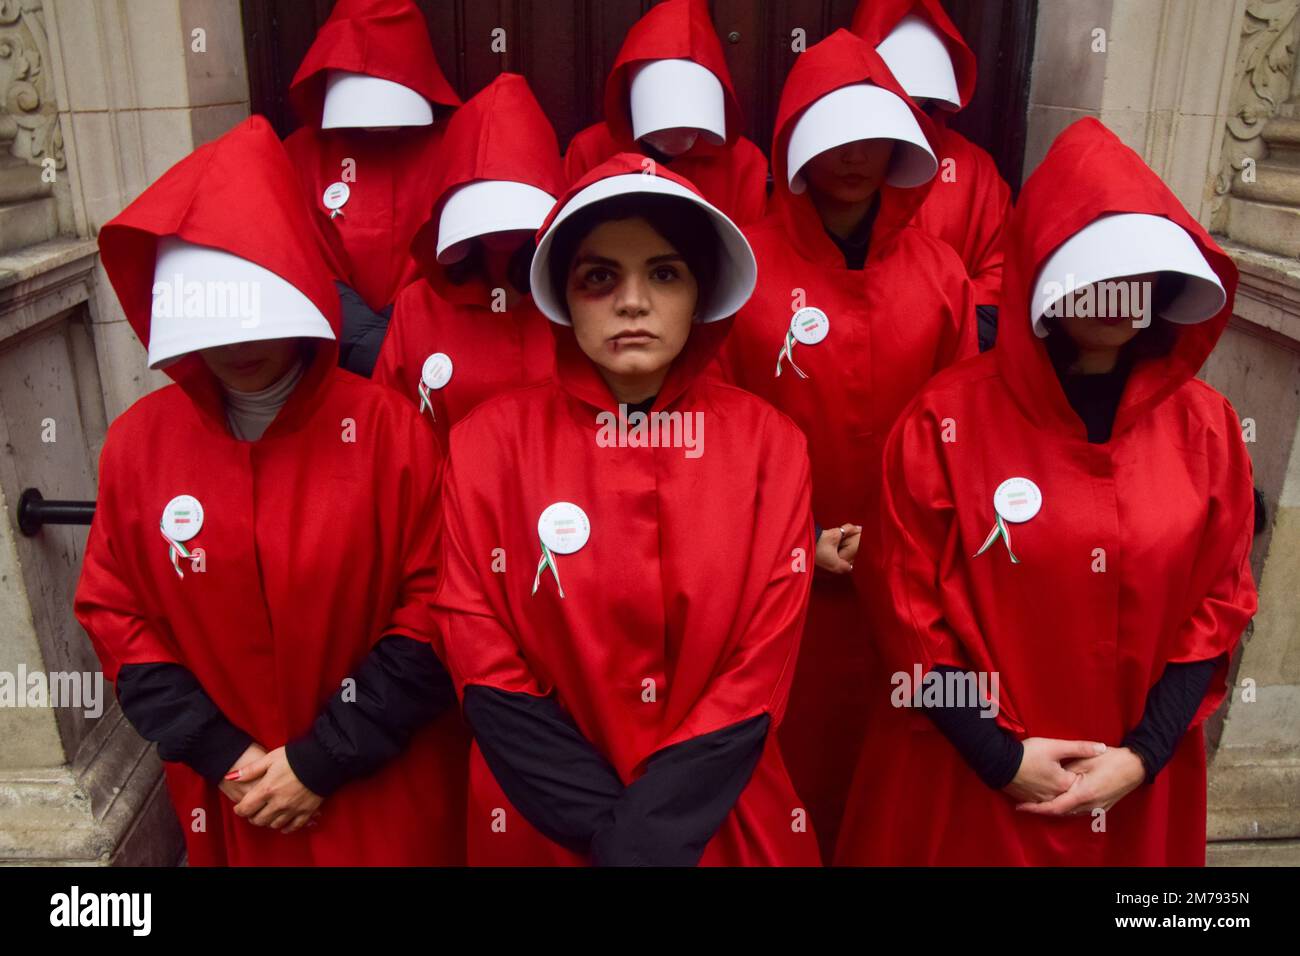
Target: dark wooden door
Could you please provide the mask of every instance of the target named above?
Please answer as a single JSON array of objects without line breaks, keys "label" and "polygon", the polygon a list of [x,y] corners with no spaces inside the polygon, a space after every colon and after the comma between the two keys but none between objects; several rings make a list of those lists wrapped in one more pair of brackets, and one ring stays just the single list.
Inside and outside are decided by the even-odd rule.
[{"label": "dark wooden door", "polygon": [[[577,131],[600,119],[604,80],[629,26],[654,4],[649,0],[416,0],[426,14],[434,47],[447,76],[463,98],[473,94],[503,70],[524,74],[555,125],[562,146]],[[1037,0],[943,0],[979,60],[981,70],[975,99],[953,125],[992,153],[1007,181],[1019,186]],[[746,134],[767,152],[781,87],[796,55],[792,50],[792,31],[803,29],[808,47],[850,21],[857,0],[711,0],[711,9],[748,122]],[[334,0],[241,0],[253,111],[265,114],[283,136],[297,125],[285,95],[290,80]],[[505,30],[505,53],[492,52],[494,29]]]}]

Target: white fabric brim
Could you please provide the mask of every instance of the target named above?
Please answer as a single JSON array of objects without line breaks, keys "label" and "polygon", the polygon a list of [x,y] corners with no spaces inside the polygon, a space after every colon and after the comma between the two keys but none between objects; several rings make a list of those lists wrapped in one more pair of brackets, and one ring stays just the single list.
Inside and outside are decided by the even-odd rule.
[{"label": "white fabric brim", "polygon": [[541,227],[555,203],[555,197],[536,187],[519,182],[498,180],[482,180],[463,185],[453,191],[443,206],[439,221],[437,260],[444,265],[462,260],[469,249],[466,243],[476,237],[494,233],[523,230],[533,234]]},{"label": "white fabric brim", "polygon": [[811,159],[823,152],[851,142],[873,139],[891,139],[897,141],[886,182],[892,186],[908,188],[924,184],[934,176],[938,167],[937,160],[911,110],[902,98],[887,90],[869,83],[858,83],[836,89],[817,100],[803,111],[792,130],[787,149],[787,170],[789,189],[799,195],[807,187],[800,172]]},{"label": "white fabric brim", "polygon": [[639,140],[649,134],[663,130],[682,128],[698,129],[716,146],[726,141],[726,114],[724,89],[715,75],[706,68],[688,59],[664,59],[645,62],[634,68],[630,86],[630,112],[634,139]]},{"label": "white fabric brim", "polygon": [[690,190],[670,180],[653,175],[630,173],[601,179],[582,190],[560,210],[539,243],[531,265],[530,283],[535,304],[553,323],[571,325],[563,289],[554,289],[551,284],[549,262],[554,236],[565,220],[583,208],[618,196],[630,194],[649,194],[673,196],[693,203],[708,212],[721,242],[718,269],[712,300],[702,304],[695,321],[702,323],[720,320],[735,314],[750,298],[756,283],[757,269],[753,252],[740,230],[727,216]]},{"label": "white fabric brim", "polygon": [[947,109],[956,110],[961,108],[960,95],[953,65],[942,34],[922,18],[912,13],[903,18],[890,34],[875,48],[906,93],[914,99],[926,98],[934,100]]},{"label": "white fabric brim", "polygon": [[321,129],[426,126],[433,124],[433,110],[428,100],[416,91],[392,81],[367,75],[334,70],[328,73],[321,123]]},{"label": "white fabric brim", "polygon": [[1052,305],[1084,287],[1100,281],[1155,272],[1176,273],[1188,277],[1182,292],[1159,316],[1176,324],[1193,324],[1210,319],[1222,309],[1226,301],[1226,290],[1188,232],[1165,217],[1147,214],[1125,213],[1100,217],[1063,243],[1048,259],[1039,273],[1031,305],[1034,333],[1041,338],[1049,333],[1041,319]]},{"label": "white fabric brim", "polygon": [[218,249],[192,244],[170,235],[159,240],[155,266],[148,354],[149,367],[158,368],[196,350],[245,342],[298,337],[335,339],[329,323],[308,297],[283,278],[257,264]]}]

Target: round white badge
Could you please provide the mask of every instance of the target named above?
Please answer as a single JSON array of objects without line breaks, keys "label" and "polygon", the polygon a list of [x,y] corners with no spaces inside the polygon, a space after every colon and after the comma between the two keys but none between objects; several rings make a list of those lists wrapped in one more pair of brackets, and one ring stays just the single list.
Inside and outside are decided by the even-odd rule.
[{"label": "round white badge", "polygon": [[346,204],[350,196],[350,187],[345,183],[340,181],[332,184],[324,190],[323,201],[324,206],[332,211],[336,211]]},{"label": "round white badge", "polygon": [[163,510],[161,525],[165,534],[174,541],[184,542],[193,538],[200,532],[204,518],[203,507],[197,499],[189,495],[179,495],[170,500]]},{"label": "round white badge", "polygon": [[421,376],[424,384],[429,389],[438,390],[444,387],[452,377],[453,365],[451,358],[445,353],[437,352],[428,356],[423,364]]},{"label": "round white badge", "polygon": [[564,555],[573,553],[581,549],[587,543],[590,533],[589,521],[584,511],[578,505],[568,502],[556,502],[547,507],[538,519],[538,532],[541,540],[551,552]]},{"label": "round white badge", "polygon": [[1042,503],[1042,495],[1040,489],[1032,480],[1022,477],[1013,477],[1002,482],[994,492],[993,501],[995,510],[1004,520],[1015,523],[1021,523],[1032,519],[1040,510]]},{"label": "round white badge", "polygon": [[815,307],[805,307],[793,314],[791,325],[791,329],[796,340],[802,345],[816,345],[825,339],[829,331],[829,319],[825,312]]}]

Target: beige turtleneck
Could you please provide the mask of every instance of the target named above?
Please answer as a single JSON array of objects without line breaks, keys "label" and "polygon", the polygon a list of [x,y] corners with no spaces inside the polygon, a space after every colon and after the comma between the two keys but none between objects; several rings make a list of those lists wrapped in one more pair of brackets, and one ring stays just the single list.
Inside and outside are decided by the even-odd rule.
[{"label": "beige turtleneck", "polygon": [[259,440],[286,402],[303,375],[307,364],[300,358],[282,378],[264,389],[252,392],[239,391],[223,385],[226,401],[227,422],[234,437],[245,442]]}]

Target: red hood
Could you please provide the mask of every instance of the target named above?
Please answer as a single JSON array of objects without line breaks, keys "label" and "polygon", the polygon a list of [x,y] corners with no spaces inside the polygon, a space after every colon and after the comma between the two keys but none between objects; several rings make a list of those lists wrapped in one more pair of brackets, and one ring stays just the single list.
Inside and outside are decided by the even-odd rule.
[{"label": "red hood", "polygon": [[338,0],[330,16],[322,26],[291,82],[289,96],[301,121],[314,126],[320,126],[326,71],[339,70],[369,75],[401,84],[419,93],[431,102],[456,107],[461,101],[446,79],[436,59],[424,16],[411,0]]},{"label": "red hood", "polygon": [[1032,331],[1029,310],[1037,275],[1047,258],[1064,242],[1104,214],[1137,213],[1163,216],[1187,231],[1227,292],[1226,304],[1213,318],[1195,325],[1178,325],[1176,345],[1166,357],[1139,362],[1132,372],[1113,429],[1116,435],[1195,376],[1216,344],[1230,316],[1238,277],[1236,266],[1143,160],[1097,119],[1087,118],[1075,122],[1058,136],[1042,162],[1025,183],[1007,228],[996,363],[1027,418],[1042,426],[1079,431],[1080,425],[1065,397],[1044,344]]},{"label": "red hood", "polygon": [[[311,214],[285,149],[264,117],[254,115],[221,137],[201,147],[173,166],[99,231],[101,261],[132,328],[146,347],[149,341],[157,239],[174,234],[187,242],[219,249],[258,264],[291,283],[314,303],[338,336],[340,325],[339,298],[330,274],[315,243]],[[165,371],[197,401],[210,409],[221,407],[216,380],[198,355],[191,354],[168,366]],[[336,363],[337,342],[321,340],[315,365],[329,367]]]},{"label": "red hood", "polygon": [[[843,256],[825,232],[808,194],[794,195],[789,189],[787,171],[787,145],[797,119],[807,107],[835,89],[861,82],[870,82],[899,96],[911,110],[934,153],[938,155],[936,126],[906,95],[872,46],[847,30],[839,29],[798,57],[784,84],[778,109],[771,156],[774,180],[773,203],[795,245],[812,261],[843,267]],[[880,208],[873,232],[872,247],[878,249],[886,238],[907,224],[924,201],[932,183],[908,189],[882,185]]]},{"label": "red hood", "polygon": [[[708,323],[695,324],[682,351],[673,363],[653,406],[654,410],[662,410],[683,394],[715,357],[730,331],[734,319],[729,317]],[[572,327],[551,322],[556,341],[557,380],[570,394],[600,409],[614,409],[616,402],[596,367],[578,345]],[[616,155],[590,170],[566,190],[537,233],[539,243],[560,211],[583,189],[602,179],[632,173],[642,175],[645,158],[642,154],[625,152]],[[656,175],[684,186],[703,199],[702,193],[689,181],[658,164]]]},{"label": "red hood", "polygon": [[435,261],[441,206],[452,189],[479,180],[505,180],[531,185],[556,197],[564,187],[564,176],[557,139],[551,124],[522,75],[503,72],[450,118],[437,157],[439,171],[435,180],[431,217],[413,238],[411,253],[439,294],[451,301],[487,301],[482,288],[472,290],[447,282],[444,268]]},{"label": "red hood", "polygon": [[726,105],[727,145],[731,145],[739,138],[744,121],[734,89],[721,44],[712,22],[706,0],[665,0],[652,8],[629,30],[606,82],[604,105],[605,120],[612,136],[622,149],[634,150],[629,106],[631,71],[639,62],[664,59],[689,59],[712,72],[723,86]]},{"label": "red hood", "polygon": [[[927,22],[946,38],[946,45],[953,64],[962,108],[968,105],[975,89],[977,70],[976,57],[938,0],[860,0],[852,21],[851,30],[870,44],[873,49],[883,42],[901,20],[909,14],[914,14]],[[939,110],[938,114],[947,114],[949,110]]]}]

